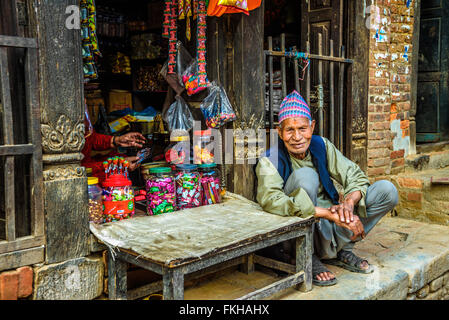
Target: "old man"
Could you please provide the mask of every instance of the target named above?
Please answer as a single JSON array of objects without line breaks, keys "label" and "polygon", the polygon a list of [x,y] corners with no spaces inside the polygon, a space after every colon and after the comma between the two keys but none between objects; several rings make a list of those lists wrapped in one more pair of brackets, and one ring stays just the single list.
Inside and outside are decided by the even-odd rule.
[{"label": "old man", "polygon": [[[348,159],[326,138],[313,134],[315,123],[307,104],[298,92],[294,91],[282,101],[279,113],[278,144],[270,149],[259,161],[255,169],[257,177],[257,200],[265,211],[284,216],[298,216],[304,218],[314,216],[320,220],[314,224],[313,231],[314,253],[312,259],[313,283],[320,286],[334,285],[337,281],[335,275],[327,269],[323,263],[337,265],[354,272],[369,273],[374,270],[368,261],[357,256],[352,251],[354,244],[364,238],[383,216],[394,208],[398,201],[398,194],[394,185],[383,179],[370,185],[368,178],[358,165]],[[291,242],[285,242],[268,250],[271,256],[292,264],[295,258]],[[337,192],[332,179],[339,183],[343,188],[342,196]]]}]

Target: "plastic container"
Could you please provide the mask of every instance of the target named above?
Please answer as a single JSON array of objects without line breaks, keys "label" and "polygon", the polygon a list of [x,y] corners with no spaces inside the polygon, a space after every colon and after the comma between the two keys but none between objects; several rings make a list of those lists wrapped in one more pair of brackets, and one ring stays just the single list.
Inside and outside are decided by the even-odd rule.
[{"label": "plastic container", "polygon": [[98,185],[99,179],[95,177],[88,177],[88,188],[89,210],[89,221],[94,223],[99,224],[103,223],[103,209],[102,192],[102,188]]},{"label": "plastic container", "polygon": [[92,177],[92,168],[87,167],[85,168],[86,172],[86,176],[88,177]]},{"label": "plastic container", "polygon": [[175,182],[171,168],[165,167],[155,167],[150,169],[148,180],[146,181],[147,201],[147,215],[157,215],[175,211],[176,205]]},{"label": "plastic container", "polygon": [[165,150],[165,158],[166,162],[172,165],[183,164],[189,162],[190,137],[187,133],[183,135],[170,137],[170,142],[169,146]]},{"label": "plastic container", "polygon": [[163,167],[167,165],[165,161],[156,161],[158,162],[153,162],[141,165],[140,170],[141,170],[141,174],[146,183],[150,176],[150,169],[156,167]]},{"label": "plastic container", "polygon": [[176,183],[176,198],[177,210],[180,210],[188,208],[192,208],[200,206],[201,188],[200,189],[198,166],[191,164],[182,164],[176,166],[176,173],[175,177]]},{"label": "plastic container", "polygon": [[212,204],[221,203],[221,174],[217,167],[215,163],[209,164],[203,164],[199,166],[200,175],[201,195],[201,205],[208,205]]},{"label": "plastic container", "polygon": [[131,181],[121,174],[113,174],[106,179],[103,183],[103,208],[104,222],[108,222],[117,221],[130,218],[135,214],[135,210],[134,193]]},{"label": "plastic container", "polygon": [[206,130],[202,130],[194,131],[194,144],[193,148],[194,158],[194,164],[214,163],[214,154],[212,150],[214,146],[211,129]]}]

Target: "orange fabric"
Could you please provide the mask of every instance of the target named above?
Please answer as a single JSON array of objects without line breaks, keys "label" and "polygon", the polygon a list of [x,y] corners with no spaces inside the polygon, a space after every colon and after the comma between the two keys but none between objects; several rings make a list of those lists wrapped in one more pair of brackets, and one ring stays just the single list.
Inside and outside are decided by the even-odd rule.
[{"label": "orange fabric", "polygon": [[[247,14],[247,12],[245,12],[240,9],[233,7],[219,6],[218,3],[219,0],[210,0],[207,12],[208,17],[209,16],[215,16],[219,17],[226,13],[243,13]],[[248,11],[250,11],[260,7],[261,3],[261,0],[247,0]]]}]

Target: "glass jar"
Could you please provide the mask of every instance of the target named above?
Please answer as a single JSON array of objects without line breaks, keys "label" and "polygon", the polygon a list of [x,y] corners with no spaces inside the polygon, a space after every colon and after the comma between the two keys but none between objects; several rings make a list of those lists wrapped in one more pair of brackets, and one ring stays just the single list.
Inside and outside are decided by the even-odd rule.
[{"label": "glass jar", "polygon": [[174,211],[176,206],[175,182],[171,168],[165,167],[155,167],[150,169],[150,174],[146,182],[147,200],[147,215],[157,215]]},{"label": "glass jar", "polygon": [[193,149],[194,157],[194,164],[214,163],[214,152],[213,154],[214,145],[212,137],[212,133],[211,128],[207,130],[202,130],[194,131],[194,145]]},{"label": "glass jar", "polygon": [[106,179],[103,183],[103,210],[104,222],[109,222],[118,221],[132,217],[135,213],[134,191],[133,190],[131,181],[121,174],[113,174]]},{"label": "glass jar", "polygon": [[176,183],[176,196],[177,210],[180,210],[188,208],[192,208],[200,206],[200,199],[201,193],[199,179],[199,173],[196,165],[189,164],[176,165],[176,173],[175,177]]},{"label": "glass jar", "polygon": [[200,175],[201,195],[201,205],[208,205],[212,204],[221,203],[221,174],[217,167],[215,163],[209,164],[203,164],[199,166]]},{"label": "glass jar", "polygon": [[181,135],[175,136],[170,136],[170,143],[165,150],[165,158],[166,162],[172,165],[183,164],[189,162],[190,154],[190,138],[187,132],[183,132]]},{"label": "glass jar", "polygon": [[89,212],[89,221],[94,223],[99,224],[103,223],[103,209],[102,192],[102,188],[98,185],[99,179],[95,177],[88,177],[88,190]]}]

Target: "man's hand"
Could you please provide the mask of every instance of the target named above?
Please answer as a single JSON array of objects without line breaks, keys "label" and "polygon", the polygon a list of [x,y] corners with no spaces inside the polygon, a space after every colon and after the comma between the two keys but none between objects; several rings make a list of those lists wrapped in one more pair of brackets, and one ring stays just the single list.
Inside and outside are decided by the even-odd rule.
[{"label": "man's hand", "polygon": [[139,158],[136,156],[132,156],[134,157],[125,157],[125,160],[129,162],[129,169],[127,169],[131,172],[140,167],[140,164],[138,162]]},{"label": "man's hand", "polygon": [[339,214],[332,213],[329,209],[317,207],[315,207],[315,212],[314,217],[319,218],[326,219],[334,223],[339,226],[347,229],[353,232],[353,236],[351,237],[351,241],[355,241],[360,235],[364,240],[365,236],[365,233],[363,225],[359,217],[356,215],[353,216],[353,220],[348,223],[345,221],[341,221]]},{"label": "man's hand", "polygon": [[335,214],[331,215],[335,218],[332,221],[339,226],[347,229],[353,232],[353,236],[349,239],[354,242],[360,235],[362,239],[364,239],[366,235],[364,229],[364,227],[359,217],[356,215],[353,216],[353,221],[346,223],[346,221],[342,222],[340,218],[340,217]]},{"label": "man's hand", "polygon": [[137,132],[131,132],[125,134],[121,136],[117,136],[113,139],[115,146],[124,147],[133,147],[142,148],[144,143],[146,142],[146,141],[145,137],[141,134]]},{"label": "man's hand", "polygon": [[343,203],[336,205],[334,205],[328,209],[334,214],[338,215],[341,222],[345,222],[348,224],[354,221],[354,215],[353,213],[354,209],[354,205],[352,200],[348,200]]}]

